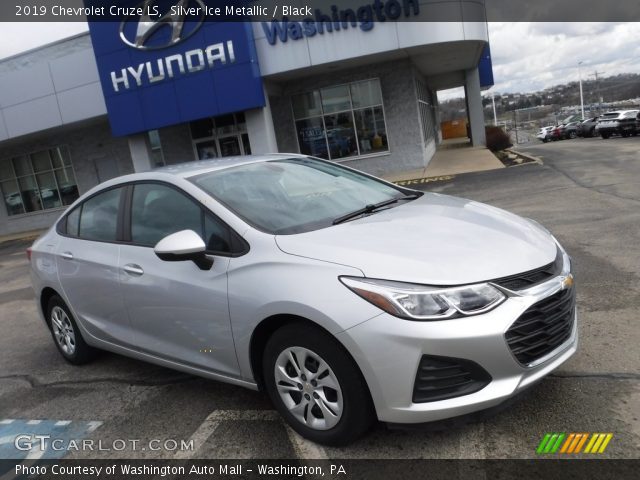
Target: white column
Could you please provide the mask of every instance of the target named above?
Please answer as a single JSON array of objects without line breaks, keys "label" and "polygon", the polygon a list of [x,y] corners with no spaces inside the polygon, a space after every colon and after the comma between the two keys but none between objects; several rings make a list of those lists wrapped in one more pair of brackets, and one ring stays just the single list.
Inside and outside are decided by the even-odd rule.
[{"label": "white column", "polygon": [[473,146],[482,146],[486,145],[486,141],[484,115],[483,111],[481,91],[478,68],[465,71],[465,94],[466,96],[472,143]]},{"label": "white column", "polygon": [[278,150],[268,94],[266,88],[264,88],[265,101],[266,103],[264,107],[245,111],[245,116],[247,128],[252,154],[258,154],[277,153]]},{"label": "white column", "polygon": [[128,141],[134,172],[141,172],[151,170],[153,167],[151,153],[151,149],[148,136],[146,132],[138,134],[132,135],[128,137]]}]

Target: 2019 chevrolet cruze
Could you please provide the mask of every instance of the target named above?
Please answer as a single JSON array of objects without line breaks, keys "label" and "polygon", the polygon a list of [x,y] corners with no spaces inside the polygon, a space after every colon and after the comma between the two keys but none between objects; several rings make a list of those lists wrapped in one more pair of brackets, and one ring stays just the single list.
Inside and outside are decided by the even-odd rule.
[{"label": "2019 chevrolet cruze", "polygon": [[74,365],[88,362],[99,348],[195,374],[266,392],[287,422],[303,436],[324,444],[346,444],[363,434],[376,419],[393,423],[417,423],[449,418],[499,404],[554,370],[576,351],[578,338],[573,281],[569,256],[550,233],[534,222],[483,204],[448,196],[406,189],[334,163],[298,155],[278,154],[189,163],[113,179],[83,194],[30,249],[31,274],[39,309],[61,355]]}]

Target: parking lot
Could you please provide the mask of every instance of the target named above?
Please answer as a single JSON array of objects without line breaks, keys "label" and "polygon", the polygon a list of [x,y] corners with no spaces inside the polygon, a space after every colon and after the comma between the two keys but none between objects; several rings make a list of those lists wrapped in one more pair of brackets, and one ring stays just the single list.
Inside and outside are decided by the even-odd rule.
[{"label": "parking lot", "polygon": [[[428,190],[482,201],[539,221],[553,232],[574,258],[577,285],[581,344],[576,356],[507,409],[480,421],[406,431],[389,430],[381,424],[357,444],[344,448],[323,448],[298,438],[281,422],[264,394],[199,378],[107,353],[85,367],[74,367],[63,361],[38,316],[28,276],[24,242],[4,244],[0,250],[0,420],[15,428],[76,429],[74,434],[113,447],[116,440],[140,440],[136,447],[127,441],[124,451],[112,449],[68,453],[67,458],[196,458],[534,458],[537,445],[546,432],[612,432],[613,438],[603,457],[637,458],[640,445],[640,323],[640,146],[640,138],[591,139],[572,140],[521,147],[523,151],[542,158],[543,163],[459,176],[448,181],[428,184]],[[194,440],[194,450],[182,451],[167,439],[177,442]],[[149,440],[157,440],[158,449],[149,449]]]}]

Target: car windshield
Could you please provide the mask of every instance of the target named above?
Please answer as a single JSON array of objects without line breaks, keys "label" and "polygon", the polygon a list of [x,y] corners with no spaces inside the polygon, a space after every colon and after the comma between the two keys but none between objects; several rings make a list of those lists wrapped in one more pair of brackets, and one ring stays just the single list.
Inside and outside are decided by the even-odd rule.
[{"label": "car windshield", "polygon": [[189,180],[220,202],[248,223],[265,232],[273,234],[295,234],[331,226],[335,220],[365,207],[406,197],[402,189],[393,187],[367,176],[328,162],[311,158],[292,158],[253,163],[219,170],[191,177]]}]

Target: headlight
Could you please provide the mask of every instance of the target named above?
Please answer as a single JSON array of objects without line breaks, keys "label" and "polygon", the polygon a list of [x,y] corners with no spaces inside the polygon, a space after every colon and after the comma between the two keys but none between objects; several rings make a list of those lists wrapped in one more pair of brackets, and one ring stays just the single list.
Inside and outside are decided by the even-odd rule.
[{"label": "headlight", "polygon": [[439,320],[463,316],[468,316],[486,312],[494,308],[505,300],[506,296],[496,288],[486,283],[458,287],[440,288],[408,283],[343,276],[339,280],[356,294],[390,314],[403,318],[419,320]]}]

